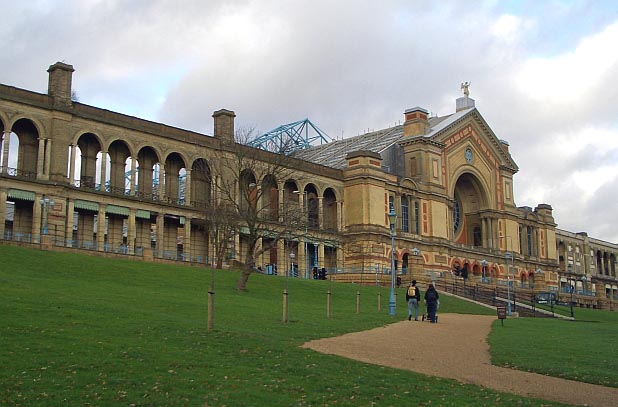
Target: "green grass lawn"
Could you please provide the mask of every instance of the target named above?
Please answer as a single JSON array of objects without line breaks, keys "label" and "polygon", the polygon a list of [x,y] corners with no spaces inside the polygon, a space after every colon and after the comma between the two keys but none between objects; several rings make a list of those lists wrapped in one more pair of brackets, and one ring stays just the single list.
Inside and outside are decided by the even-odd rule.
[{"label": "green grass lawn", "polygon": [[[406,317],[404,289],[398,291],[397,318],[388,316],[388,289],[382,288],[382,311],[377,310],[378,288],[289,279],[290,323],[282,324],[282,292],[287,280],[283,277],[252,275],[247,293],[234,290],[238,273],[185,267],[31,250],[0,245],[0,405],[43,406],[271,406],[402,406],[425,405],[454,406],[522,406],[561,405],[492,391],[475,386],[399,370],[366,364],[299,348],[307,340],[382,326]],[[491,338],[492,345],[506,358],[496,361],[526,368],[520,359],[534,347],[550,349],[548,365],[564,364],[567,351],[573,362],[556,370],[562,375],[567,369],[576,377],[602,383],[615,381],[605,370],[617,370],[611,353],[600,356],[616,335],[614,314],[591,312],[586,321],[603,314],[601,322],[572,322],[567,326],[590,333],[589,325],[598,328],[595,339],[585,338],[577,348],[561,335],[574,332],[555,320],[508,320],[503,328],[495,326]],[[439,311],[494,314],[491,310],[444,296]],[[215,282],[215,330],[207,331],[207,293],[212,277]],[[326,319],[326,291],[332,287],[332,319]],[[361,313],[356,313],[357,289],[361,294]],[[520,350],[509,355],[504,348],[513,347]],[[597,366],[582,374],[583,365]],[[600,344],[591,358],[583,357]],[[537,335],[538,331],[553,332],[549,335]]]}]

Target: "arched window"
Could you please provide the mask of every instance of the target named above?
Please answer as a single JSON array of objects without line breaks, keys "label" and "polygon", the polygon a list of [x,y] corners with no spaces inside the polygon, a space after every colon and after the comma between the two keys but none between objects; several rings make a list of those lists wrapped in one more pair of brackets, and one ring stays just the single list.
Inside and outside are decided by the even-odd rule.
[{"label": "arched window", "polygon": [[409,213],[408,200],[407,196],[402,196],[401,201],[401,207],[402,227],[402,231],[408,233],[410,228],[409,227]]},{"label": "arched window", "polygon": [[458,197],[455,197],[455,200],[453,208],[453,230],[456,235],[459,230],[461,225],[461,210],[460,203]]}]

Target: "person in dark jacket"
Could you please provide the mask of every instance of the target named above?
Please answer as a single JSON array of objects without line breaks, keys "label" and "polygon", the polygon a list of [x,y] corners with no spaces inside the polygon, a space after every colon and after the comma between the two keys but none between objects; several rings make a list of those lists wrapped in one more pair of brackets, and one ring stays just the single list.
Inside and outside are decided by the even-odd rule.
[{"label": "person in dark jacket", "polygon": [[417,281],[413,279],[406,293],[406,300],[408,304],[408,320],[410,321],[412,317],[414,311],[414,320],[418,322],[418,305],[421,298],[421,294],[420,289],[416,287]]},{"label": "person in dark jacket", "polygon": [[433,284],[430,283],[424,297],[425,303],[427,307],[428,319],[433,323],[437,322],[437,318],[436,314],[439,300],[439,295]]}]

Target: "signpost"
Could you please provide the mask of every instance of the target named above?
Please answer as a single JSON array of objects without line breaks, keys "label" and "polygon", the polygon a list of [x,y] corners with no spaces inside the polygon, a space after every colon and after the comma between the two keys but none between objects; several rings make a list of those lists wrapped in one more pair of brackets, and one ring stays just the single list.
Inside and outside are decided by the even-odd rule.
[{"label": "signpost", "polygon": [[497,307],[496,305],[497,316],[501,321],[502,327],[504,319],[506,319],[507,315],[507,307],[503,305],[498,305]]}]

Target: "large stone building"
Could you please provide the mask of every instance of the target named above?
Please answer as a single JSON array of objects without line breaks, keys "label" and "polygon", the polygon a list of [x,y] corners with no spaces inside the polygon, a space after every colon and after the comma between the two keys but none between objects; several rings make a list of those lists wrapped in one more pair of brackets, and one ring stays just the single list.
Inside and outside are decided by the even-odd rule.
[{"label": "large stone building", "polygon": [[[466,270],[470,278],[497,285],[511,278],[520,286],[559,290],[572,285],[581,296],[591,296],[598,307],[618,298],[616,267],[618,245],[557,229],[550,205],[540,204],[535,208],[516,206],[512,183],[518,168],[505,141],[496,136],[462,85],[465,95],[455,101],[455,113],[433,118],[420,106],[404,111],[404,124],[298,151],[289,161],[292,176],[283,179],[249,176],[245,182],[268,189],[268,201],[275,207],[293,201],[310,219],[302,239],[279,240],[256,263],[268,270],[288,270],[290,260],[305,277],[312,266],[324,267],[332,273],[383,273],[391,268],[391,235],[389,211],[397,213],[393,259],[399,275],[425,274],[434,278],[450,278],[453,270]],[[214,112],[214,135],[201,134],[89,106],[72,100],[72,66],[60,62],[50,66],[48,94],[41,94],[0,84],[0,127],[3,137],[0,178],[0,239],[8,241],[161,259],[207,263],[214,257],[214,245],[202,221],[207,203],[216,198],[215,188],[223,181],[211,169],[215,157],[229,153],[235,135],[234,112],[226,110]],[[243,227],[237,229],[231,243],[230,257],[244,258]]]}]

